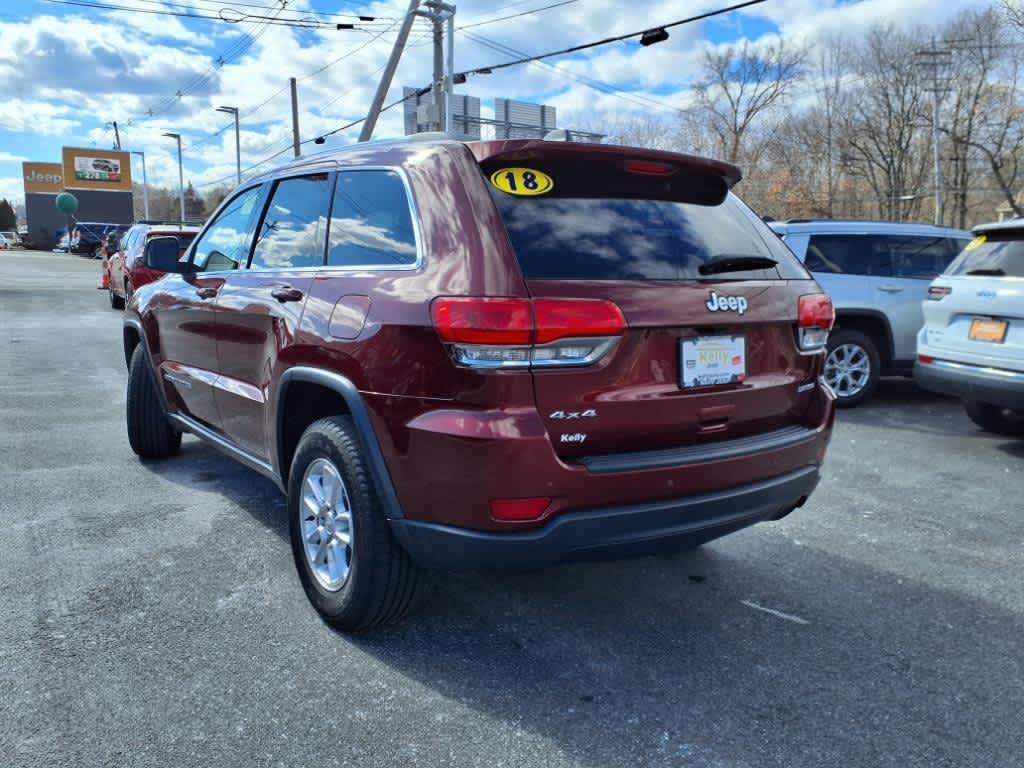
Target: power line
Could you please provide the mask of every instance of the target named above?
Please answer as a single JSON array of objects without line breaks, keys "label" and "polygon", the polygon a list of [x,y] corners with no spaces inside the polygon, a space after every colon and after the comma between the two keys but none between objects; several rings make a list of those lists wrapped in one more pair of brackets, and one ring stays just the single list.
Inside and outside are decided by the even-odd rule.
[{"label": "power line", "polygon": [[[686,110],[669,104],[645,95],[627,92],[608,83],[597,79],[575,73],[553,64],[543,61],[531,61],[529,63],[547,70],[557,73],[607,95],[613,96],[641,106],[650,107],[652,106],[685,114]],[[478,34],[462,31],[463,35],[476,42],[500,53],[522,56],[527,55],[511,47],[484,37]]]},{"label": "power line", "polygon": [[541,7],[504,16],[470,23],[457,28],[458,31],[499,22],[528,15],[578,2],[578,0],[561,0],[561,1]]},{"label": "power line", "polygon": [[[221,8],[218,15],[211,15],[188,11],[176,11],[166,7],[159,9],[140,8],[135,6],[118,5],[111,2],[96,2],[92,0],[44,0],[48,3],[96,9],[206,20],[218,21],[233,24],[249,21],[254,21],[279,26],[283,26],[300,29],[336,29],[335,24],[315,19],[281,18],[255,14],[241,14],[236,18],[225,17],[224,12],[233,10],[228,7]],[[357,31],[368,31],[373,28],[351,27]],[[160,5],[176,5],[170,3]]]},{"label": "power line", "polygon": [[515,60],[485,67],[467,70],[456,74],[455,77],[473,74],[489,74],[496,70],[553,57],[577,52],[641,36],[648,32],[657,30],[664,31],[670,28],[695,22],[745,8],[765,2],[765,0],[747,0],[745,2],[662,24],[656,24],[639,31],[616,36],[607,37],[599,40],[570,47],[546,53],[528,56]]}]

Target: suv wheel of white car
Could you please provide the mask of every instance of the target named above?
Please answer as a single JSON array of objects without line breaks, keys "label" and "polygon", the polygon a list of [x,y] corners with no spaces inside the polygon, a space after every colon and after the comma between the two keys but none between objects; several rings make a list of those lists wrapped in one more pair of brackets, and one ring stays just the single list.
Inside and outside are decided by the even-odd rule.
[{"label": "suv wheel of white car", "polygon": [[824,370],[824,378],[837,397],[837,405],[844,407],[856,406],[872,394],[877,386],[879,375],[880,362],[877,347],[869,336],[862,332],[854,329],[840,329],[830,334],[827,347],[828,352]]},{"label": "suv wheel of white car", "polygon": [[984,430],[997,434],[1016,437],[1024,435],[1024,412],[995,405],[970,401],[964,401],[965,410],[972,421]]}]

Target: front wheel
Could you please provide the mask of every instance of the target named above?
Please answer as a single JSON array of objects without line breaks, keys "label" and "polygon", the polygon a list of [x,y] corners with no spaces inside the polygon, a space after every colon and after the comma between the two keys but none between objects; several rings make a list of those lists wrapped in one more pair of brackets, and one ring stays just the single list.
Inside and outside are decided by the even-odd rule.
[{"label": "front wheel", "polygon": [[112,279],[108,281],[108,292],[110,305],[112,309],[121,310],[125,308],[125,299],[117,295],[114,290],[113,283]]},{"label": "front wheel", "polygon": [[315,422],[302,435],[289,473],[288,508],[291,545],[300,579],[309,600],[328,623],[344,631],[362,630],[398,620],[408,611],[417,591],[419,570],[392,535],[376,494],[354,425],[348,417],[330,417]]},{"label": "front wheel", "polygon": [[1024,436],[1024,411],[1006,408],[996,405],[970,401],[965,401],[964,406],[968,416],[974,423],[983,429],[992,433],[1006,436],[1017,437]]},{"label": "front wheel", "polygon": [[855,407],[872,394],[877,386],[880,373],[880,360],[876,344],[867,334],[855,329],[839,329],[829,335],[824,373],[824,379],[837,397],[837,405],[841,407]]}]

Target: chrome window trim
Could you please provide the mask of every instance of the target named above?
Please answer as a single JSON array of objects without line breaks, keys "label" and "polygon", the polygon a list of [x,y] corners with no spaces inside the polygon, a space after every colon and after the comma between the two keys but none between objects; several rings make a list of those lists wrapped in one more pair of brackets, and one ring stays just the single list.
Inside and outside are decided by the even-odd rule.
[{"label": "chrome window trim", "polygon": [[[338,175],[351,172],[366,172],[377,171],[394,172],[402,182],[413,225],[413,231],[416,248],[416,259],[414,263],[398,265],[351,265],[347,266],[323,264],[318,266],[289,268],[273,267],[241,268],[230,270],[191,273],[206,276],[226,276],[242,272],[257,274],[263,273],[306,272],[322,273],[391,272],[414,272],[422,269],[426,264],[424,242],[419,211],[408,175],[403,167],[399,166],[367,165],[368,166],[343,166],[335,168],[332,172]],[[311,171],[307,168],[298,173],[272,177],[263,180],[261,184],[272,183],[290,178],[308,175]],[[333,211],[333,192],[329,212],[329,218]],[[330,242],[328,238],[325,262],[330,250]],[[194,242],[198,240],[202,233],[198,233]],[[300,169],[290,168],[288,172]]]}]

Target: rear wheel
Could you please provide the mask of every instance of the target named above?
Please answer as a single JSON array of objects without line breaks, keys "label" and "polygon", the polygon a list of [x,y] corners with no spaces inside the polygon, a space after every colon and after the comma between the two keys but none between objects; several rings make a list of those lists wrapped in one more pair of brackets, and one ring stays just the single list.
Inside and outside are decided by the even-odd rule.
[{"label": "rear wheel", "polygon": [[348,417],[331,417],[314,422],[302,435],[291,466],[288,493],[288,511],[292,551],[300,578],[309,599],[327,622],[345,631],[361,630],[398,620],[407,612],[417,591],[419,570],[393,537],[381,508],[353,424]]},{"label": "rear wheel", "polygon": [[141,343],[136,346],[130,362],[127,392],[127,431],[132,450],[142,458],[165,458],[175,455],[180,448],[182,434],[170,425],[157,391],[155,382]]},{"label": "rear wheel", "polygon": [[968,416],[975,424],[987,431],[1001,435],[1017,437],[1024,436],[1024,411],[1006,408],[996,405],[964,400],[964,406]]},{"label": "rear wheel", "polygon": [[867,334],[855,329],[841,329],[831,333],[828,340],[824,376],[826,382],[836,395],[838,405],[842,407],[854,407],[870,396],[876,389],[880,373],[880,359],[876,344]]}]

